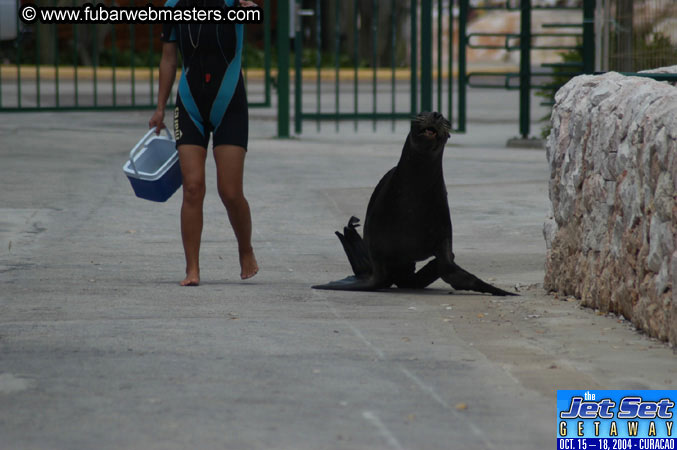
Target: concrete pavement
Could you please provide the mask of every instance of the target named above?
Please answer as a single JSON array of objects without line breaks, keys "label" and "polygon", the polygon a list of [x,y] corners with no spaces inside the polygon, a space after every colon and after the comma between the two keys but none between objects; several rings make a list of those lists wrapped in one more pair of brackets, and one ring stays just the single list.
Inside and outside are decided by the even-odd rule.
[{"label": "concrete pavement", "polygon": [[[579,308],[576,302],[547,295],[541,288],[545,248],[541,231],[548,206],[546,161],[542,151],[503,148],[505,141],[516,133],[516,123],[472,124],[467,135],[453,136],[446,151],[445,166],[458,264],[507,290],[517,286],[522,296],[505,299],[451,291],[442,281],[421,292],[338,293],[310,290],[311,284],[345,277],[350,268],[334,233],[353,215],[363,218],[369,196],[379,178],[397,162],[407,124],[380,124],[376,134],[367,123],[355,134],[352,123],[344,123],[337,135],[332,124],[323,124],[321,133],[308,125],[302,138],[274,140],[275,121],[258,119],[252,110],[252,134],[244,187],[252,208],[255,247],[262,272],[250,281],[240,282],[235,241],[216,192],[213,161],[209,158],[202,254],[202,286],[195,288],[178,287],[184,271],[178,219],[180,192],[163,205],[136,199],[121,169],[129,149],[143,133],[149,112],[95,113],[52,113],[3,115],[0,124],[0,410],[0,449],[552,449],[555,436],[555,395],[557,389],[672,388],[677,380],[677,362],[671,348],[638,334],[626,321]],[[491,119],[491,97],[487,97],[485,115]]]}]

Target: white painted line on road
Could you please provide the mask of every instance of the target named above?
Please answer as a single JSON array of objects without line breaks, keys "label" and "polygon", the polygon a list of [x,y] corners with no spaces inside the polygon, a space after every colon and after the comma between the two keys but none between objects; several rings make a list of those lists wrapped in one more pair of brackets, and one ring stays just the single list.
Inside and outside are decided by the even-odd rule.
[{"label": "white painted line on road", "polygon": [[[359,329],[354,326],[351,322],[341,316],[335,308],[330,303],[329,307],[332,313],[336,318],[340,320],[370,349],[376,354],[379,360],[386,360],[385,355],[379,348],[374,345],[363,335]],[[312,292],[323,300],[327,301],[326,296],[317,292],[316,289]]]},{"label": "white painted line on road", "polygon": [[343,320],[346,326],[351,329],[352,332],[369,348],[377,355],[379,360],[386,360],[385,355],[380,349],[375,346],[368,340],[366,338],[361,332],[361,331],[354,326],[348,321],[344,319],[341,319],[337,312],[336,312],[332,306],[332,311],[339,319]]},{"label": "white painted line on road", "polygon": [[404,367],[398,364],[400,371],[411,380],[422,390],[432,397],[435,401],[446,409],[451,409],[448,403],[437,394],[432,387],[425,384],[417,377]]},{"label": "white painted line on road", "polygon": [[457,420],[468,422],[467,423],[473,434],[481,440],[488,449],[492,450],[495,448],[486,436],[486,434],[469,419],[459,413],[453,408],[443,399],[438,395],[432,387],[426,384],[402,365],[398,363],[398,367],[402,373],[415,383],[420,389],[427,393],[438,403],[453,414]]},{"label": "white painted line on road", "polygon": [[362,416],[375,427],[377,428],[379,432],[385,439],[392,448],[400,450],[404,450],[399,442],[392,433],[383,423],[376,414],[370,411],[363,411]]},{"label": "white painted line on road", "polygon": [[331,206],[338,215],[340,215],[341,211],[339,206],[335,199],[326,192],[321,190],[321,194],[331,203]]},{"label": "white painted line on road", "polygon": [[[458,420],[467,423],[469,428],[478,439],[480,439],[487,449],[494,450],[495,448],[484,432],[469,419],[459,413],[453,408],[442,398],[438,395],[432,387],[426,384],[405,367],[398,363],[396,363],[397,368],[408,378],[422,390],[445,409],[449,411]],[[386,359],[385,353],[369,341],[358,328],[354,326],[351,322],[341,316],[333,306],[329,303],[329,308],[334,316],[345,324],[362,342],[378,356],[378,360],[385,361]],[[314,295],[327,302],[326,295],[313,291]]]}]

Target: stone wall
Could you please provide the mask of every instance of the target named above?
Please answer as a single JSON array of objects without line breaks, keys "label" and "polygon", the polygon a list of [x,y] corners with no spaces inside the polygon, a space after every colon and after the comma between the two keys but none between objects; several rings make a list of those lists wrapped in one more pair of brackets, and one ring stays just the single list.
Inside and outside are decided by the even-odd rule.
[{"label": "stone wall", "polygon": [[[547,141],[547,157],[550,169],[549,194],[552,206],[551,216],[544,225],[547,255],[544,285],[547,290],[577,297],[587,306],[621,314],[652,336],[677,344],[677,301],[673,289],[677,281],[677,196],[677,87],[647,79],[611,73],[599,76],[578,76],[558,91],[551,119],[552,131]],[[676,66],[667,71],[677,72]]]}]

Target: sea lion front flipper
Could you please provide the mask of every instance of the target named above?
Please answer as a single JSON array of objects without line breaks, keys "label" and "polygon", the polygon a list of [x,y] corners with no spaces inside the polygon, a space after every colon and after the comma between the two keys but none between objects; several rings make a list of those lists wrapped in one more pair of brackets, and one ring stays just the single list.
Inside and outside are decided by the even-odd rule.
[{"label": "sea lion front flipper", "polygon": [[449,264],[445,264],[445,271],[441,274],[441,278],[452,286],[455,290],[468,290],[478,292],[487,293],[496,296],[516,296],[517,294],[508,292],[494,286],[483,281],[474,275],[468,272],[453,262]]},{"label": "sea lion front flipper", "polygon": [[452,286],[456,290],[468,290],[477,292],[486,293],[496,296],[518,296],[518,294],[508,292],[483,281],[471,273],[458,266],[454,261],[455,257],[452,250],[451,237],[443,241],[441,248],[436,259],[439,261],[439,273],[441,278]]}]

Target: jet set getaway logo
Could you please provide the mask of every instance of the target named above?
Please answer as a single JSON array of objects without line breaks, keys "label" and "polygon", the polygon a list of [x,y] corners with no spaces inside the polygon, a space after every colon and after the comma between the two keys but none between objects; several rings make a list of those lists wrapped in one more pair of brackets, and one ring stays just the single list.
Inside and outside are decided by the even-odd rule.
[{"label": "jet set getaway logo", "polygon": [[676,390],[558,390],[557,395],[557,448],[563,450],[579,450],[674,449],[677,439],[673,433],[673,419],[677,395]]}]

